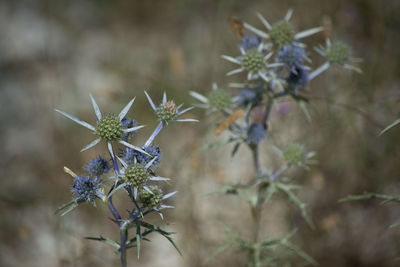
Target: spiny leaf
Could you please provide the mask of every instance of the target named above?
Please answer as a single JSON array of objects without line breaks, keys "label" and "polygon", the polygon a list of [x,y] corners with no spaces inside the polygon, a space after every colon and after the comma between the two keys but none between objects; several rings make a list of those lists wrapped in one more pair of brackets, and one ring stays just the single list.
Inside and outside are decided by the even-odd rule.
[{"label": "spiny leaf", "polygon": [[299,200],[295,194],[291,191],[292,189],[288,186],[284,184],[278,182],[277,187],[287,195],[289,200],[299,208],[303,217],[312,229],[316,228],[315,227],[312,221],[307,212],[306,208],[306,204]]},{"label": "spiny leaf", "polygon": [[397,221],[389,226],[391,228],[396,227],[400,225],[400,220]]},{"label": "spiny leaf", "polygon": [[359,195],[350,195],[346,197],[339,200],[339,202],[353,201],[357,200],[376,199],[384,200],[383,204],[384,203],[389,202],[400,202],[400,197],[398,197],[387,195],[374,193],[364,192],[363,194]]},{"label": "spiny leaf", "polygon": [[399,123],[400,125],[400,119],[398,119],[384,129],[379,133],[379,136],[385,133],[390,130],[394,127],[398,125]]},{"label": "spiny leaf", "polygon": [[312,119],[310,114],[305,104],[305,102],[301,101],[299,102],[298,103],[298,104],[301,109],[305,115],[307,119],[308,122],[311,123],[312,123]]},{"label": "spiny leaf", "polygon": [[309,263],[315,266],[319,265],[318,264],[314,259],[302,250],[288,241],[284,241],[286,242],[282,242],[282,245],[287,248],[293,251],[298,255],[308,262]]},{"label": "spiny leaf", "polygon": [[[63,216],[70,212],[71,211],[79,205],[77,201],[75,200],[71,200],[71,201],[61,206],[56,210],[55,214],[61,213],[60,212],[63,210],[64,210],[62,213],[61,214],[61,216]],[[67,209],[65,210],[64,209]]]},{"label": "spiny leaf", "polygon": [[206,259],[204,263],[206,264],[207,263],[216,256],[231,246],[232,246],[232,243],[230,242],[226,242],[228,243],[224,243],[217,247]]},{"label": "spiny leaf", "polygon": [[239,148],[241,143],[239,142],[237,143],[236,143],[232,151],[231,157],[233,158],[237,152]]},{"label": "spiny leaf", "polygon": [[107,238],[106,238],[102,236],[98,237],[85,237],[85,239],[98,241],[103,242],[114,247],[118,250],[120,249],[120,245],[116,242]]},{"label": "spiny leaf", "polygon": [[229,143],[234,141],[238,138],[234,137],[229,137],[229,138],[209,144],[204,145],[203,147],[198,150],[199,153],[202,152],[215,148],[216,148]]}]

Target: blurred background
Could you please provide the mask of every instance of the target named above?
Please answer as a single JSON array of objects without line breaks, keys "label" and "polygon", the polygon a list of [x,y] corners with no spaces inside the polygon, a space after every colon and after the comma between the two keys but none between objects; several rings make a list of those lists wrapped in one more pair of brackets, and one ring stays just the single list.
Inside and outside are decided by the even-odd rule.
[{"label": "blurred background", "polygon": [[[399,117],[400,105],[400,2],[395,0],[276,1],[192,0],[158,1],[112,1],[96,0],[28,1],[0,1],[0,142],[2,146],[0,157],[0,266],[118,266],[118,258],[107,245],[83,239],[82,237],[103,235],[118,240],[118,231],[108,218],[110,212],[103,206],[82,205],[64,218],[53,214],[56,208],[71,199],[71,177],[63,172],[64,165],[79,173],[87,161],[96,154],[107,155],[101,146],[83,153],[78,151],[92,139],[87,130],[55,113],[53,108],[59,108],[89,122],[95,120],[88,93],[94,94],[102,111],[116,113],[135,95],[136,101],[130,115],[146,126],[132,142],[140,145],[157,124],[143,93],[146,89],[158,103],[164,90],[179,103],[190,105],[194,102],[188,95],[189,89],[207,94],[213,81],[224,87],[228,82],[240,81],[240,76],[228,80],[225,74],[233,66],[220,58],[220,54],[237,55],[238,45],[226,19],[231,14],[257,27],[262,27],[255,14],[259,12],[272,22],[281,19],[290,7],[294,8],[293,23],[299,31],[331,22],[333,38],[341,39],[353,47],[353,55],[362,59],[363,76],[339,69],[334,69],[316,79],[310,86],[312,123],[310,124],[297,106],[289,102],[284,105],[285,112],[273,111],[269,138],[263,145],[262,164],[266,167],[276,161],[270,148],[272,144],[281,147],[295,141],[305,142],[309,150],[316,151],[318,162],[309,172],[299,170],[291,173],[305,187],[298,193],[307,204],[317,230],[310,230],[296,208],[280,200],[265,206],[261,238],[280,236],[296,226],[299,230],[293,241],[324,267],[351,266],[400,266],[400,228],[389,229],[389,225],[400,218],[400,206],[393,204],[380,205],[378,201],[338,203],[339,199],[348,195],[371,191],[396,195],[400,193],[400,129],[396,128],[378,138],[379,131]],[[144,244],[139,262],[133,249],[129,254],[129,266],[245,266],[246,256],[233,249],[225,252],[205,264],[205,259],[226,237],[220,222],[224,222],[245,237],[251,234],[248,205],[232,196],[205,195],[216,190],[225,182],[245,181],[253,174],[249,151],[243,146],[234,160],[230,158],[231,146],[196,154],[197,148],[220,139],[212,133],[217,119],[209,118],[198,108],[189,115],[202,121],[196,124],[172,124],[156,140],[164,155],[159,175],[173,178],[169,187],[179,191],[172,201],[177,208],[167,212],[164,222],[157,217],[150,218],[156,224],[170,223],[167,229],[177,232],[175,239],[184,254],[181,258],[167,241],[156,235],[152,235],[152,242]],[[322,34],[307,39],[306,44],[313,46],[324,41]],[[123,196],[116,196],[118,206],[127,202]],[[314,68],[323,62],[315,57]],[[293,266],[301,266],[301,262],[294,259]]]}]

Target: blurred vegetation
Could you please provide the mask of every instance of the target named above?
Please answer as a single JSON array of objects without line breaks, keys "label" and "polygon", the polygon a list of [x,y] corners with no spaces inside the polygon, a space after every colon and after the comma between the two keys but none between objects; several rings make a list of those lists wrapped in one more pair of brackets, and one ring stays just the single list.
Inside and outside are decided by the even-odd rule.
[{"label": "blurred vegetation", "polygon": [[[102,233],[112,237],[114,225],[103,216],[109,211],[87,205],[62,218],[54,215],[55,208],[70,198],[71,179],[62,170],[64,165],[78,171],[97,151],[76,154],[91,138],[84,129],[59,118],[53,111],[57,107],[90,121],[94,119],[88,93],[95,95],[103,111],[115,112],[132,96],[138,96],[131,115],[147,126],[143,133],[149,134],[156,123],[143,93],[145,89],[160,97],[163,90],[179,102],[192,103],[187,91],[208,92],[212,82],[225,86],[225,74],[231,67],[219,58],[221,54],[236,54],[237,41],[229,28],[226,17],[234,15],[257,27],[261,25],[254,13],[260,12],[272,22],[282,17],[290,6],[295,10],[293,21],[300,30],[319,24],[331,27],[332,38],[340,39],[351,45],[355,56],[363,58],[363,75],[346,74],[339,69],[317,78],[310,89],[313,123],[309,124],[296,105],[282,102],[282,110],[273,110],[270,137],[264,145],[267,152],[273,143],[284,148],[289,142],[306,139],[307,147],[317,152],[318,164],[308,173],[298,173],[307,185],[301,192],[317,228],[310,230],[296,209],[283,203],[267,207],[263,221],[262,236],[279,236],[293,225],[300,227],[293,242],[307,251],[323,267],[352,266],[399,266],[400,244],[400,229],[386,227],[399,217],[400,209],[397,205],[382,205],[372,200],[339,204],[339,198],[366,191],[392,195],[399,195],[399,180],[400,130],[395,128],[378,138],[379,132],[399,117],[400,104],[400,30],[400,1],[350,0],[321,1],[317,0],[299,1],[290,0],[270,1],[199,0],[163,1],[78,1],[22,0],[0,2],[0,108],[2,151],[1,155],[0,220],[0,266],[116,266],[118,262],[105,246],[82,238]],[[219,221],[229,221],[231,227],[245,236],[251,233],[242,223],[249,217],[246,204],[234,199],[204,195],[218,187],[222,181],[240,181],[248,171],[240,167],[249,165],[240,157],[229,160],[230,147],[199,154],[193,153],[208,140],[216,140],[212,130],[205,127],[214,121],[194,110],[201,122],[193,126],[174,125],[157,140],[165,154],[161,176],[174,178],[172,184],[179,192],[175,200],[176,209],[167,213],[165,221],[172,223],[169,228],[178,232],[176,239],[185,257],[180,257],[166,241],[157,238],[145,246],[140,262],[136,262],[135,253],[129,254],[131,266],[244,266],[245,257],[234,253],[225,252],[205,264],[205,258],[226,238]],[[134,142],[140,144],[147,135],[141,136]],[[314,38],[316,43],[324,40],[322,35]],[[274,162],[264,155],[263,160]]]}]

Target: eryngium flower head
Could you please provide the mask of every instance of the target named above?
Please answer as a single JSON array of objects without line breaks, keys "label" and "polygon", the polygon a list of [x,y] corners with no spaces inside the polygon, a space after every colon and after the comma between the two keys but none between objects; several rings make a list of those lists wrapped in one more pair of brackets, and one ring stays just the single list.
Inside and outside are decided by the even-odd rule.
[{"label": "eryngium flower head", "polygon": [[163,196],[162,193],[161,189],[157,186],[152,185],[148,187],[150,189],[152,193],[144,189],[141,189],[139,192],[139,198],[142,204],[143,204],[149,208],[157,208],[160,204]]},{"label": "eryngium flower head", "polygon": [[145,154],[138,151],[134,151],[136,158],[142,165],[146,166],[149,162],[155,158],[156,158],[153,162],[149,168],[153,166],[157,166],[160,163],[161,159],[161,152],[158,146],[148,146],[144,148],[144,152],[145,151],[152,156],[149,156]]},{"label": "eryngium flower head", "polygon": [[161,104],[156,110],[155,113],[159,120],[167,121],[173,121],[177,119],[178,113],[176,104],[174,103],[175,102],[171,100]]},{"label": "eryngium flower head", "polygon": [[330,46],[327,47],[325,54],[326,52],[326,57],[330,62],[342,65],[346,63],[348,59],[349,50],[347,45],[342,42],[333,42]]},{"label": "eryngium flower head", "polygon": [[144,185],[146,182],[149,176],[149,174],[147,170],[142,164],[138,163],[136,163],[129,165],[126,169],[124,174],[124,178],[125,182],[134,186],[134,187],[138,187]]},{"label": "eryngium flower head", "polygon": [[251,49],[244,54],[242,60],[242,64],[243,68],[251,72],[257,72],[261,70],[265,67],[264,56],[263,54],[256,49]]},{"label": "eryngium flower head", "polygon": [[111,115],[108,115],[104,116],[97,122],[96,127],[96,134],[103,140],[107,142],[109,142],[116,141],[120,139],[123,133],[123,125],[118,116],[109,114]]},{"label": "eryngium flower head", "polygon": [[244,49],[244,50],[257,49],[261,42],[261,40],[260,38],[253,35],[249,35],[244,37],[243,37],[240,44],[240,47]]},{"label": "eryngium flower head", "polygon": [[227,92],[223,89],[217,89],[211,91],[208,99],[211,107],[213,107],[221,110],[226,108],[230,108],[231,104],[231,98],[228,92]]},{"label": "eryngium flower head", "polygon": [[306,57],[305,50],[303,47],[293,44],[288,44],[290,45],[285,45],[280,48],[275,59],[276,63],[282,63],[291,71],[302,66]]},{"label": "eryngium flower head", "polygon": [[300,144],[294,143],[295,144],[290,144],[283,152],[283,156],[286,161],[291,164],[298,164],[304,161],[306,154],[304,146]]},{"label": "eryngium flower head", "polygon": [[259,123],[252,123],[248,129],[247,134],[247,141],[249,144],[253,144],[256,145],[260,142],[265,138],[267,133],[265,128],[264,128],[263,124]]},{"label": "eryngium flower head", "polygon": [[158,146],[148,146],[143,148],[144,152],[145,151],[152,156],[149,156],[141,152],[130,149],[125,149],[123,153],[123,157],[125,161],[127,164],[131,164],[135,163],[135,157],[142,165],[146,166],[149,162],[155,158],[156,158],[153,162],[149,168],[153,166],[157,166],[160,163],[161,159],[161,152]]},{"label": "eryngium flower head", "polygon": [[90,175],[95,176],[100,176],[103,174],[107,173],[110,169],[109,162],[100,156],[98,156],[90,161],[85,167],[85,168],[89,173]]},{"label": "eryngium flower head", "polygon": [[272,27],[268,34],[273,43],[279,46],[281,46],[289,44],[293,42],[294,40],[295,32],[292,26],[288,21],[284,20],[283,20],[279,22],[278,22],[272,26]]},{"label": "eryngium flower head", "polygon": [[252,103],[254,106],[260,103],[261,99],[261,96],[255,90],[249,89],[243,89],[243,90],[239,92],[238,96],[236,98],[236,102],[239,106],[246,107],[247,107],[248,104]]},{"label": "eryngium flower head", "polygon": [[95,199],[97,195],[97,191],[99,190],[101,182],[97,177],[93,179],[87,176],[82,176],[84,177],[79,177],[75,179],[74,178],[74,183],[72,187],[71,186],[71,190],[76,197],[77,201],[85,201],[90,202],[88,201],[94,202]]},{"label": "eryngium flower head", "polygon": [[295,91],[297,91],[300,89],[304,88],[307,84],[309,80],[308,70],[303,67],[298,67],[300,68],[295,68],[294,71],[290,72],[289,78],[288,79],[288,83],[292,86]]}]

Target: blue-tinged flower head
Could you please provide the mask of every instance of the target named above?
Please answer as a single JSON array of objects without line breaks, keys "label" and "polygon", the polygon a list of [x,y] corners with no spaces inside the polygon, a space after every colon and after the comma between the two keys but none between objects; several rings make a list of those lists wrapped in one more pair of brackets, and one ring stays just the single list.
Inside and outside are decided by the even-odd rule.
[{"label": "blue-tinged flower head", "polygon": [[101,182],[98,177],[92,178],[91,178],[87,176],[81,176],[83,177],[78,177],[74,179],[74,183],[71,188],[71,190],[75,196],[78,201],[94,202],[95,199],[98,195],[98,193],[100,189]]},{"label": "blue-tinged flower head", "polygon": [[257,49],[261,42],[261,40],[259,37],[252,35],[247,35],[249,36],[244,36],[241,41],[240,46],[240,47],[244,49],[244,50]]},{"label": "blue-tinged flower head", "polygon": [[262,100],[262,87],[257,87],[255,88],[248,88],[241,90],[237,96],[235,98],[235,103],[239,106],[243,107],[244,108],[251,104],[254,106],[256,106],[260,104]]},{"label": "blue-tinged flower head", "polygon": [[135,158],[140,163],[145,166],[151,161],[155,158],[150,167],[156,166],[160,163],[162,155],[160,150],[159,147],[155,146],[148,146],[143,148],[144,151],[151,155],[151,156],[145,154],[141,152],[130,149],[125,149],[123,153],[123,159],[129,164],[131,164],[135,162]]},{"label": "blue-tinged flower head", "polygon": [[106,173],[110,170],[110,166],[107,160],[100,156],[98,156],[90,161],[85,167],[85,170],[87,170],[91,176],[100,176]]},{"label": "blue-tinged flower head", "polygon": [[252,123],[249,127],[247,133],[247,142],[250,144],[256,145],[259,143],[266,137],[267,133],[267,132],[263,124],[259,123]]},{"label": "blue-tinged flower head", "polygon": [[290,72],[295,71],[296,68],[299,68],[303,66],[306,56],[305,49],[302,47],[298,45],[294,44],[288,44],[290,45],[285,45],[280,48],[275,59],[276,64],[277,63],[283,63],[284,65]]},{"label": "blue-tinged flower head", "polygon": [[295,68],[295,71],[291,72],[290,73],[288,80],[289,85],[297,92],[298,90],[302,89],[307,86],[309,80],[309,76],[308,71],[306,68],[302,67],[298,68]]}]

